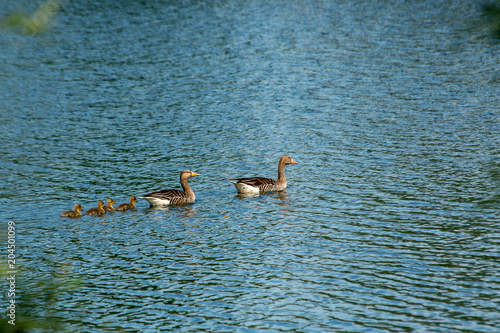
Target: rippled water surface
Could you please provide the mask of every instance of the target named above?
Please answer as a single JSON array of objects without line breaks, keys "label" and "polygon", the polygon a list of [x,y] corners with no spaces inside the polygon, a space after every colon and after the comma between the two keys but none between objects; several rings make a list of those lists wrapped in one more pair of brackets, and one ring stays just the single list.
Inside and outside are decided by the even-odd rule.
[{"label": "rippled water surface", "polygon": [[[500,74],[500,43],[492,37],[480,7],[475,1],[188,1],[68,1],[56,15],[54,28],[36,35],[23,35],[19,28],[0,34],[0,189],[2,225],[15,221],[19,275],[18,323],[28,311],[30,318],[43,322],[54,317],[59,332],[203,332],[497,332],[500,325]],[[79,202],[86,210],[109,197],[121,204],[136,195],[163,188],[179,188],[178,176],[186,168],[202,174],[189,180],[198,198],[194,204],[159,210],[140,199],[136,211],[68,219],[58,217]],[[288,190],[255,197],[239,197],[228,178],[250,176],[277,177],[277,160],[285,152],[299,162],[286,168]],[[34,2],[2,2],[0,8],[2,17],[15,10],[35,11]],[[2,303],[8,302],[2,286]]]}]

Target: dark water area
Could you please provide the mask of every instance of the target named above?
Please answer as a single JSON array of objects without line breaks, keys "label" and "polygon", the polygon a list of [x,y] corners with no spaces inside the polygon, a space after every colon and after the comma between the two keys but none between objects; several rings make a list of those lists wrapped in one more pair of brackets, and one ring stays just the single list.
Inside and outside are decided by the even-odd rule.
[{"label": "dark water area", "polygon": [[[500,41],[492,36],[477,1],[228,1],[185,1],[67,1],[54,17],[54,27],[33,36],[5,28],[0,35],[0,213],[4,245],[8,220],[16,223],[19,324],[28,308],[32,319],[61,318],[60,332],[497,332],[500,325]],[[189,181],[198,198],[194,204],[153,210],[141,199],[135,211],[72,219],[58,217],[79,202],[86,210],[111,196],[119,205],[131,197],[164,188],[179,188],[179,172],[187,168],[202,175]],[[277,161],[282,154],[290,154],[299,164],[286,167],[288,190],[254,197],[239,197],[229,178],[251,176],[277,177]],[[37,3],[0,1],[1,18],[16,10],[35,11]],[[55,273],[63,287],[55,289],[56,301],[39,301]],[[6,284],[0,300],[6,305]]]}]

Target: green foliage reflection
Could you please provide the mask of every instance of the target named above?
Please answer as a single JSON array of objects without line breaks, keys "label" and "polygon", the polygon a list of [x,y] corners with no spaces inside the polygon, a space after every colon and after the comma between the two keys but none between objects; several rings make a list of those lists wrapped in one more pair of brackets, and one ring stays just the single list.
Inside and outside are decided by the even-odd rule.
[{"label": "green foliage reflection", "polygon": [[8,30],[19,29],[20,32],[26,35],[35,35],[48,30],[54,25],[54,17],[62,8],[64,0],[47,0],[34,12],[30,14],[27,14],[23,12],[15,12],[8,15],[0,21],[0,26]]},{"label": "green foliage reflection", "polygon": [[482,9],[484,14],[489,22],[491,26],[492,33],[494,37],[499,38],[500,38],[500,1],[495,1],[483,5]]}]

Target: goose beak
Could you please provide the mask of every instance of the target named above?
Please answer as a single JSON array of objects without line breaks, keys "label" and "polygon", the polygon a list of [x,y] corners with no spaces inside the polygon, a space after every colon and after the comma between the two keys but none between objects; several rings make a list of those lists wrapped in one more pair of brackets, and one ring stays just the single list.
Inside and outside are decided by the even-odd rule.
[{"label": "goose beak", "polygon": [[291,159],[291,164],[298,164],[298,162],[294,161],[296,160]]},{"label": "goose beak", "polygon": [[199,176],[200,174],[195,172],[191,172],[191,177]]}]

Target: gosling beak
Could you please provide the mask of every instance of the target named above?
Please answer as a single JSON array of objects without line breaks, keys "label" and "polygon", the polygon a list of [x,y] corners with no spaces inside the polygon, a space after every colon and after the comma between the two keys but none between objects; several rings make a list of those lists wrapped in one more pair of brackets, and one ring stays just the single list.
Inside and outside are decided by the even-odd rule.
[{"label": "gosling beak", "polygon": [[195,172],[191,172],[191,177],[199,176],[200,174]]}]

